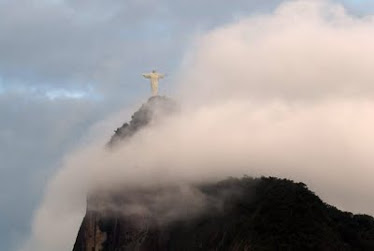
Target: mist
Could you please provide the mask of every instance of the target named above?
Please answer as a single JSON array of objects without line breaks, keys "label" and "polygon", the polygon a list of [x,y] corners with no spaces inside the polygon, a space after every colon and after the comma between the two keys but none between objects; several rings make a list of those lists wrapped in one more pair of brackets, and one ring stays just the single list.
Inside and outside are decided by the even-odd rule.
[{"label": "mist", "polygon": [[[249,17],[197,36],[186,55],[175,78],[175,98],[182,108],[181,112],[154,122],[114,149],[109,152],[104,146],[109,139],[108,131],[98,132],[89,144],[73,152],[65,158],[64,164],[49,184],[43,201],[35,214],[32,235],[22,250],[68,250],[72,247],[85,210],[86,194],[96,188],[115,188],[124,185],[130,189],[151,187],[161,185],[173,185],[215,181],[231,176],[274,176],[303,182],[326,202],[343,210],[374,215],[374,199],[371,193],[374,189],[374,167],[374,136],[372,132],[374,125],[373,75],[374,55],[374,20],[372,16],[356,17],[346,12],[342,6],[325,1],[293,1],[282,4],[272,14],[260,14]],[[200,205],[204,200],[187,189],[187,200]],[[120,124],[113,124],[111,128],[116,129]]]}]

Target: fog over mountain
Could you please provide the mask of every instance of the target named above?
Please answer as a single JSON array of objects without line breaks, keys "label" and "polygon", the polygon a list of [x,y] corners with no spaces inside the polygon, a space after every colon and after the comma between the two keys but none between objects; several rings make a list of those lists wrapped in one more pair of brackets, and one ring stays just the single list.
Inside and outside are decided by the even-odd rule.
[{"label": "fog over mountain", "polygon": [[323,1],[303,1],[283,3],[272,14],[260,14],[231,23],[196,37],[175,79],[175,99],[180,106],[180,111],[172,115],[153,121],[124,143],[109,151],[105,146],[108,140],[108,131],[98,132],[91,143],[66,156],[64,165],[50,182],[43,201],[35,215],[32,234],[22,250],[70,250],[73,244],[85,209],[85,197],[87,192],[98,187],[114,188],[125,183],[129,188],[146,187],[162,184],[187,184],[204,181],[215,181],[231,176],[236,177],[270,175],[304,182],[325,201],[341,209],[361,213],[374,214],[373,182],[374,138],[372,131],[374,124],[374,94],[372,66],[374,62],[374,18],[370,16],[358,17],[348,14],[342,6]]}]

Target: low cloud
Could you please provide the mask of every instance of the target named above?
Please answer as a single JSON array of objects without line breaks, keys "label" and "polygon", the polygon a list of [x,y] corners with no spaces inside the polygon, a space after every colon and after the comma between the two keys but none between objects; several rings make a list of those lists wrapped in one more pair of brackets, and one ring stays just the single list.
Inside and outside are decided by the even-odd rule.
[{"label": "low cloud", "polygon": [[255,176],[268,175],[290,178],[305,183],[326,201],[342,209],[360,213],[374,214],[374,202],[371,192],[374,188],[372,178],[374,174],[373,163],[374,136],[371,131],[374,126],[373,76],[371,69],[374,62],[374,21],[372,17],[357,18],[346,13],[343,7],[323,1],[296,1],[283,4],[272,14],[254,16],[212,31],[198,38],[188,54],[179,75],[180,82],[176,94],[183,109],[180,113],[152,124],[112,151],[104,150],[105,140],[100,140],[67,156],[64,166],[50,183],[43,202],[36,214],[33,226],[33,235],[26,246],[32,250],[66,250],[71,248],[84,212],[86,192],[98,187],[114,188],[124,184],[130,188],[147,187],[158,185],[213,181],[232,176]]}]

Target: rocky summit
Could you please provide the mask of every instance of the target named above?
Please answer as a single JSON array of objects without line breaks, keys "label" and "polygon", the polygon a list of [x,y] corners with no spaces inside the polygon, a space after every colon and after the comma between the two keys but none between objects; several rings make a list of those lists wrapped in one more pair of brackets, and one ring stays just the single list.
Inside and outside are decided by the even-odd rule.
[{"label": "rocky summit", "polygon": [[174,113],[178,111],[178,106],[175,101],[169,98],[162,96],[154,96],[149,98],[147,102],[140,107],[140,109],[133,114],[130,122],[124,124],[120,127],[115,130],[113,135],[108,143],[108,147],[113,147],[118,143],[125,140],[147,125],[153,120],[157,119],[165,115],[169,115]]}]

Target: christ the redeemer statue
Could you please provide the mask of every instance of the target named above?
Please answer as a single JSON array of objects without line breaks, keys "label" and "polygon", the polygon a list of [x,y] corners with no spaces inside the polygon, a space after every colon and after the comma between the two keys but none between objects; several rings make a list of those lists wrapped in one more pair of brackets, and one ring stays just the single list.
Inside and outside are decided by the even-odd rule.
[{"label": "christ the redeemer statue", "polygon": [[143,74],[142,73],[143,77],[150,79],[151,84],[152,96],[157,96],[158,94],[158,85],[159,79],[160,79],[164,78],[164,74],[159,73],[154,70],[150,73]]}]

